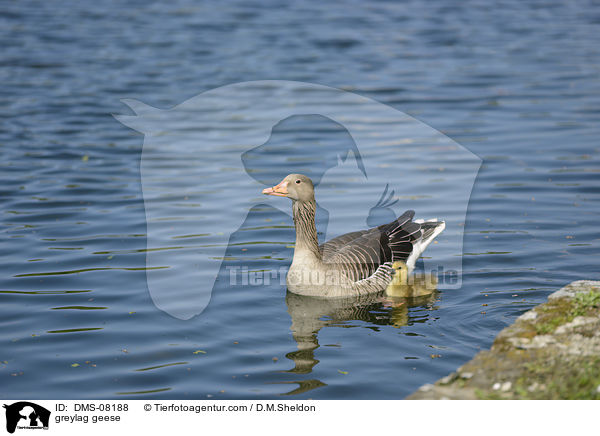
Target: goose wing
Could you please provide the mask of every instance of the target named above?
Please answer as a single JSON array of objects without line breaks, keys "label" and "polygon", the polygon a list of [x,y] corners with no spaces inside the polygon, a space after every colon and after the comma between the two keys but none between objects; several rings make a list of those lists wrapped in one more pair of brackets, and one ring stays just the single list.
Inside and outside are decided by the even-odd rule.
[{"label": "goose wing", "polygon": [[342,235],[327,242],[320,247],[323,257],[323,261],[341,271],[352,281],[358,281],[366,279],[378,274],[389,274],[391,263],[398,260],[406,261],[412,251],[413,242],[421,236],[419,223],[411,222],[415,211],[407,211],[391,223],[370,229]]},{"label": "goose wing", "polygon": [[329,258],[336,254],[338,250],[339,250],[354,240],[358,238],[368,232],[370,230],[362,230],[344,234],[336,237],[320,245],[319,249],[325,262]]},{"label": "goose wing", "polygon": [[[331,267],[344,273],[346,277],[355,282],[369,277],[383,264],[391,261],[392,254],[389,248],[387,235],[383,233],[377,228],[373,228],[348,240],[344,245],[336,247],[334,251],[332,247],[325,247],[323,252],[329,255],[323,258],[324,263]],[[342,241],[336,241],[338,244]]]}]

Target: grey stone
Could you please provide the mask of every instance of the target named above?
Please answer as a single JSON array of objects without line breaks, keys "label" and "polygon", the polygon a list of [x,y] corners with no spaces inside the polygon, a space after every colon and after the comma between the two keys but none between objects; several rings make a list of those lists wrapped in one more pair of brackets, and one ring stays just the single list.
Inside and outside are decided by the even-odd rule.
[{"label": "grey stone", "polygon": [[547,299],[550,300],[567,297],[572,299],[576,294],[588,292],[594,289],[600,289],[600,281],[583,280],[579,280],[571,283],[570,284],[551,294]]},{"label": "grey stone", "polygon": [[[527,311],[499,333],[491,349],[479,352],[473,359],[454,372],[435,383],[422,386],[419,390],[408,397],[408,399],[466,399],[489,398],[556,398],[556,389],[552,387],[568,379],[570,372],[574,369],[593,367],[600,357],[600,317],[597,309],[590,308],[587,316],[577,316],[569,322],[558,326],[546,334],[538,334],[538,331],[547,331],[550,321],[568,319],[564,311],[572,305],[552,304]],[[549,301],[562,298],[574,298],[577,294],[600,290],[600,281],[578,280],[555,292],[548,297]],[[583,391],[569,390],[571,385],[566,385],[560,396],[580,398]],[[594,398],[598,398],[600,391],[600,385],[584,390]],[[555,368],[549,375],[545,368]],[[523,380],[530,382],[522,387]],[[523,389],[530,394],[523,395]],[[501,380],[493,382],[489,380]]]},{"label": "grey stone", "polygon": [[528,321],[533,320],[537,318],[537,314],[534,309],[526,312],[517,318],[517,320],[524,321]]}]

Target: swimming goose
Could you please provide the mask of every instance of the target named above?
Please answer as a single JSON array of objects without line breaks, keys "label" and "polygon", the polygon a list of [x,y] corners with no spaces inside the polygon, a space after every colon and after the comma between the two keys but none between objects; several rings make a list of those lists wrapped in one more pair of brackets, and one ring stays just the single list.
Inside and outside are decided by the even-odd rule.
[{"label": "swimming goose", "polygon": [[401,264],[405,272],[410,274],[414,268],[416,261],[424,250],[445,227],[445,222],[436,220],[413,221],[414,211],[410,210],[391,222],[371,229],[352,232],[337,237],[321,245],[318,244],[315,222],[315,211],[316,207],[313,182],[307,176],[300,174],[290,174],[277,185],[263,190],[263,194],[290,198],[292,202],[293,216],[296,233],[296,241],[292,263],[287,274],[286,281],[289,291],[297,294],[322,297],[346,297],[383,291],[392,280],[397,266]]}]

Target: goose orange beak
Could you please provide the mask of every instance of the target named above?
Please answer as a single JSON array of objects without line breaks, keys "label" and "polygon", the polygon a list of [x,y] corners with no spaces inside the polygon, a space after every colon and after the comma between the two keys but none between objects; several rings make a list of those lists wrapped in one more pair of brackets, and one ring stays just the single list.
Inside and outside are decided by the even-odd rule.
[{"label": "goose orange beak", "polygon": [[288,182],[286,181],[282,181],[277,185],[273,187],[264,189],[262,193],[266,195],[271,195],[284,197],[287,196],[288,192],[287,188]]}]

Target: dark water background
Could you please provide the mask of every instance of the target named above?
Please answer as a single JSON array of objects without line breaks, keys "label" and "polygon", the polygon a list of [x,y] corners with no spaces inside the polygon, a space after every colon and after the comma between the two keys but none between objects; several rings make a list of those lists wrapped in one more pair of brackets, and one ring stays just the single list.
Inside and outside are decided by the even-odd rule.
[{"label": "dark water background", "polygon": [[[2,2],[0,12],[0,166],[1,260],[0,295],[0,398],[268,398],[290,393],[285,398],[402,398],[421,385],[445,375],[491,344],[497,332],[560,286],[579,278],[598,279],[600,172],[600,6],[593,2],[467,2],[339,3],[230,2],[218,6],[183,0],[167,2]],[[145,283],[145,224],[139,170],[142,136],[119,124],[110,114],[127,112],[118,99],[129,96],[166,109],[203,91],[234,82],[264,79],[298,80],[340,87],[391,105],[440,130],[484,159],[473,192],[465,227],[463,287],[458,290],[443,290],[432,299],[396,307],[369,300],[357,308],[318,305],[287,295],[282,285],[229,288],[223,279],[216,283],[211,304],[201,316],[184,323],[154,308]],[[273,211],[255,209],[232,241],[247,244],[246,261],[258,268],[277,268],[290,262],[293,233],[289,222],[265,224]],[[286,130],[290,138],[301,138],[311,126]]]}]

